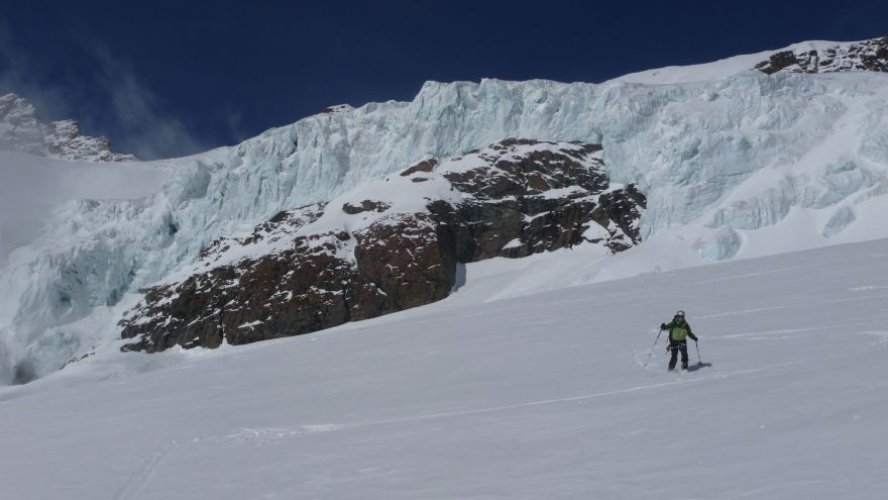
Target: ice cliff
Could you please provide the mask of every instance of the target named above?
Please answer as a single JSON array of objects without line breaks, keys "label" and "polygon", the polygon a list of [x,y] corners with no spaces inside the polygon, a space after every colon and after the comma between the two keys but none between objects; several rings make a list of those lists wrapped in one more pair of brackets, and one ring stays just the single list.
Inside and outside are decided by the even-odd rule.
[{"label": "ice cliff", "polygon": [[140,299],[139,290],[160,282],[178,279],[197,262],[202,251],[215,239],[249,234],[255,226],[288,209],[329,200],[369,182],[382,180],[426,159],[454,157],[509,138],[600,144],[602,159],[614,184],[635,184],[647,196],[648,206],[639,223],[642,240],[680,235],[686,249],[711,260],[766,252],[782,233],[793,238],[778,249],[888,236],[888,227],[877,225],[888,191],[888,74],[875,71],[849,71],[826,74],[756,71],[753,62],[771,60],[764,53],[738,69],[735,60],[670,74],[670,83],[615,81],[599,84],[484,80],[479,83],[426,83],[412,102],[371,103],[358,108],[340,107],[267,132],[240,145],[182,159],[142,165],[171,172],[163,188],[144,198],[116,201],[112,191],[104,198],[69,202],[58,209],[39,236],[9,254],[0,275],[0,374],[6,382],[46,374],[100,346],[113,344],[122,312]]}]

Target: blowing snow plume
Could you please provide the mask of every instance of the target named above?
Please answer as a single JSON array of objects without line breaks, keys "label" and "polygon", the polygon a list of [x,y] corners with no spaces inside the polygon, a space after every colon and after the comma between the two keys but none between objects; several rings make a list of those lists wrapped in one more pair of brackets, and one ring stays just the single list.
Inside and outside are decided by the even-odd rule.
[{"label": "blowing snow plume", "polygon": [[[132,65],[114,56],[111,50],[99,41],[78,37],[71,41],[71,50],[78,52],[78,56],[94,60],[100,70],[90,77],[83,88],[59,85],[58,65],[31,56],[17,45],[5,21],[0,16],[0,96],[11,93],[35,105],[30,112],[34,119],[44,121],[36,132],[30,132],[26,140],[7,141],[0,135],[0,148],[30,152],[72,159],[95,160],[86,153],[72,154],[64,150],[74,143],[74,150],[109,149],[108,139],[100,137],[94,138],[79,134],[81,126],[90,131],[101,131],[113,137],[115,149],[129,154],[100,157],[98,161],[117,161],[130,159],[134,156],[143,159],[165,158],[191,154],[208,149],[190,131],[184,122],[173,114],[159,97],[141,81]],[[53,117],[56,121],[42,120],[45,116]],[[74,102],[80,104],[77,109],[71,108]],[[59,117],[76,118],[77,122]],[[0,103],[0,118],[4,106]]]}]

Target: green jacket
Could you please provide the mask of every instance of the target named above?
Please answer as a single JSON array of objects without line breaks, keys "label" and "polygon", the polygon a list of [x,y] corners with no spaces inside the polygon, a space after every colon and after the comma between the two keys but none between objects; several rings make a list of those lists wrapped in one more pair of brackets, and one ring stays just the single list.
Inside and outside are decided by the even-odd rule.
[{"label": "green jacket", "polygon": [[686,338],[689,337],[697,342],[698,338],[693,333],[690,326],[686,321],[680,325],[674,320],[667,324],[661,325],[661,329],[669,331],[669,338],[670,342],[686,342]]}]

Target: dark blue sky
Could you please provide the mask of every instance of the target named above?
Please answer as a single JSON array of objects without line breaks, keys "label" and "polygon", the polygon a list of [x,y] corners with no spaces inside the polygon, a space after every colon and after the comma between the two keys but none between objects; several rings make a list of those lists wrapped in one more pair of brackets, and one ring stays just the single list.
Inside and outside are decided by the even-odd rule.
[{"label": "dark blue sky", "polygon": [[5,2],[0,5],[0,91],[14,91],[36,101],[46,119],[77,118],[85,132],[110,136],[116,150],[148,157],[177,155],[237,142],[271,127],[290,123],[332,104],[411,99],[425,80],[478,80],[484,77],[519,80],[534,78],[594,82],[653,67],[704,62],[742,53],[756,52],[810,39],[853,40],[888,35],[888,3],[883,1],[785,2],[749,0],[732,2],[514,1],[237,2],[221,1],[164,2]]}]

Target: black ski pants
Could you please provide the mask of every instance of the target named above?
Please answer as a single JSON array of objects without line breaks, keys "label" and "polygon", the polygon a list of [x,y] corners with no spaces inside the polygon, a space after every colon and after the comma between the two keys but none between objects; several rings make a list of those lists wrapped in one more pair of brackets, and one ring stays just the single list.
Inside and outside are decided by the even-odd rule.
[{"label": "black ski pants", "polygon": [[682,368],[685,369],[688,367],[688,360],[687,341],[670,341],[668,348],[671,354],[668,369],[670,370],[674,370],[676,365],[678,354],[681,353]]}]

